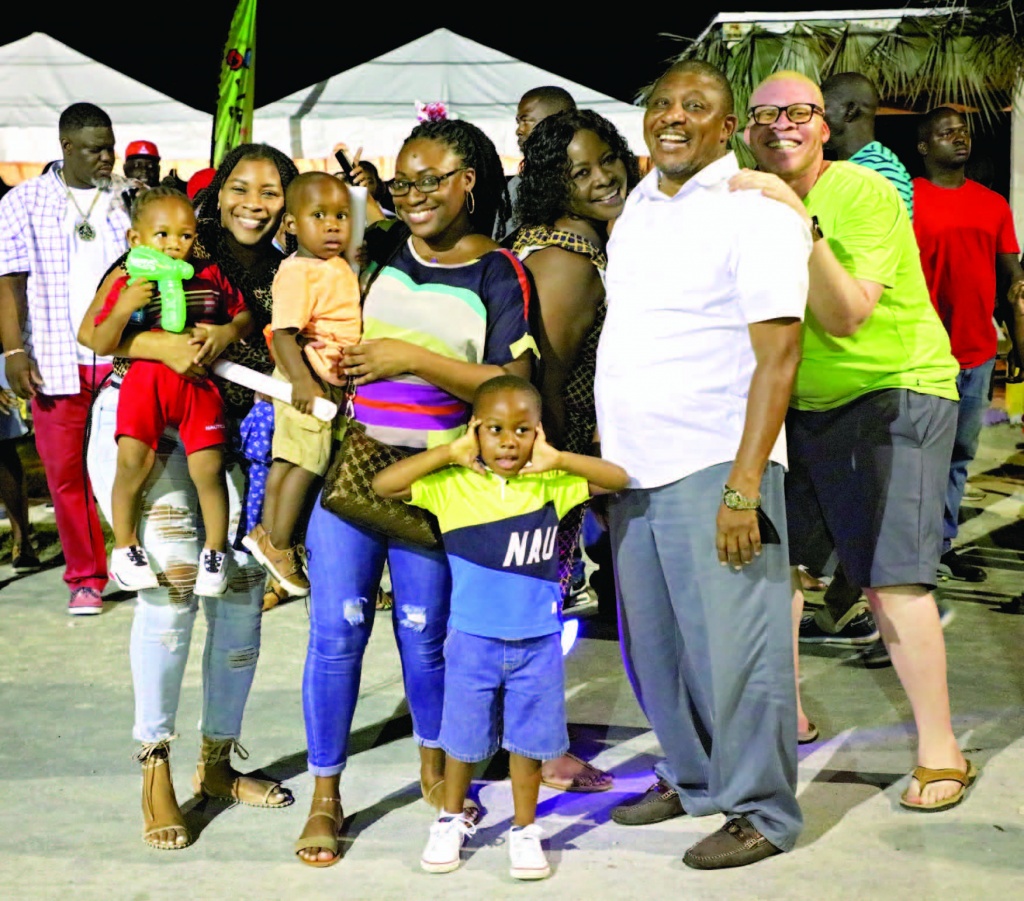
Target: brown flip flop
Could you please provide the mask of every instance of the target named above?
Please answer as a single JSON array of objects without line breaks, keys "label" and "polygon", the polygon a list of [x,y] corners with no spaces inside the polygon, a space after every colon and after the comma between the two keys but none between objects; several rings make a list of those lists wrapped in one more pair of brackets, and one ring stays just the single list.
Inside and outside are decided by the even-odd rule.
[{"label": "brown flip flop", "polygon": [[935,769],[919,766],[912,772],[912,778],[917,780],[921,791],[929,784],[942,781],[955,781],[960,783],[960,789],[953,795],[948,798],[929,804],[918,802],[911,802],[908,797],[910,787],[900,795],[900,805],[906,808],[922,812],[936,812],[956,806],[964,799],[967,790],[978,777],[979,771],[970,760],[966,760],[966,772],[955,768]]}]

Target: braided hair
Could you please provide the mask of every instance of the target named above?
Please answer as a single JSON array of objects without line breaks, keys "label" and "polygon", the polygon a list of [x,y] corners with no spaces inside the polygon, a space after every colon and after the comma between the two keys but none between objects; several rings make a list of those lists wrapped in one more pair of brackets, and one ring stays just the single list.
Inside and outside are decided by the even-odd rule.
[{"label": "braided hair", "polygon": [[591,110],[568,110],[545,117],[539,122],[525,141],[523,162],[516,200],[516,219],[524,225],[552,225],[570,209],[573,189],[569,176],[568,148],[578,131],[585,130],[595,133],[625,165],[627,194],[640,180],[637,160],[626,141],[611,122]]},{"label": "braided hair", "polygon": [[495,220],[506,221],[511,213],[511,206],[506,186],[506,181],[499,156],[493,142],[476,126],[465,120],[447,119],[420,123],[412,131],[403,146],[416,139],[429,139],[445,144],[462,160],[465,166],[475,171],[474,208],[468,215],[475,232],[489,236],[493,233]]}]

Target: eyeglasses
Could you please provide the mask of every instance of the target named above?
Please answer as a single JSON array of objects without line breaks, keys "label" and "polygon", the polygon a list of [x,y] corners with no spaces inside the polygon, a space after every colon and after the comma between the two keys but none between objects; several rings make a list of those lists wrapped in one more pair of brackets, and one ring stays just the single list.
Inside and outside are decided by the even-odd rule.
[{"label": "eyeglasses", "polygon": [[812,103],[795,103],[787,106],[759,105],[748,110],[748,115],[754,124],[761,125],[770,125],[775,123],[784,112],[790,123],[796,125],[808,123],[817,114],[824,116],[824,109]]},{"label": "eyeglasses", "polygon": [[399,179],[393,179],[386,184],[391,195],[397,197],[407,195],[413,186],[419,193],[424,194],[432,193],[438,190],[442,181],[470,167],[462,166],[438,176],[432,175],[426,175],[414,181]]}]

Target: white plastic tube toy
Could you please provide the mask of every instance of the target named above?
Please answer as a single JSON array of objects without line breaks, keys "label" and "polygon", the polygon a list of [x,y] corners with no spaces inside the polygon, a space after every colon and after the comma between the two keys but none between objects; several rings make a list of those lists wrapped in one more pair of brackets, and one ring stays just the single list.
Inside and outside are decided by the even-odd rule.
[{"label": "white plastic tube toy", "polygon": [[[220,377],[264,394],[286,403],[292,403],[292,384],[279,380],[236,363],[224,360],[217,360],[212,367],[213,372]],[[338,408],[336,404],[326,398],[318,397],[313,402],[312,413],[315,417],[325,422],[332,422],[336,416]]]}]

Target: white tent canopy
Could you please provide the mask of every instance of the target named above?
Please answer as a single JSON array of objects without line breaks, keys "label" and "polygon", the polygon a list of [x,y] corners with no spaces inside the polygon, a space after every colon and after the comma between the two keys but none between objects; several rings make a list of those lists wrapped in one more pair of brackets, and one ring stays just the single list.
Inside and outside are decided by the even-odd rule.
[{"label": "white tent canopy", "polygon": [[518,157],[514,120],[519,99],[528,89],[551,84],[567,89],[581,108],[593,109],[614,123],[636,154],[647,154],[642,135],[642,110],[449,31],[441,27],[401,47],[254,111],[254,139],[276,145],[297,158],[329,158],[337,144],[364,148],[365,155],[391,157],[417,122],[416,103],[445,102],[450,117],[471,120],[494,141],[500,156]]},{"label": "white tent canopy", "polygon": [[86,56],[43,33],[37,32],[0,48],[0,161],[37,161],[54,159],[60,156],[57,126],[60,113],[72,103],[83,101],[94,103],[104,109],[113,121],[118,153],[132,140],[145,139],[156,143],[163,158],[209,158],[212,118]]}]

